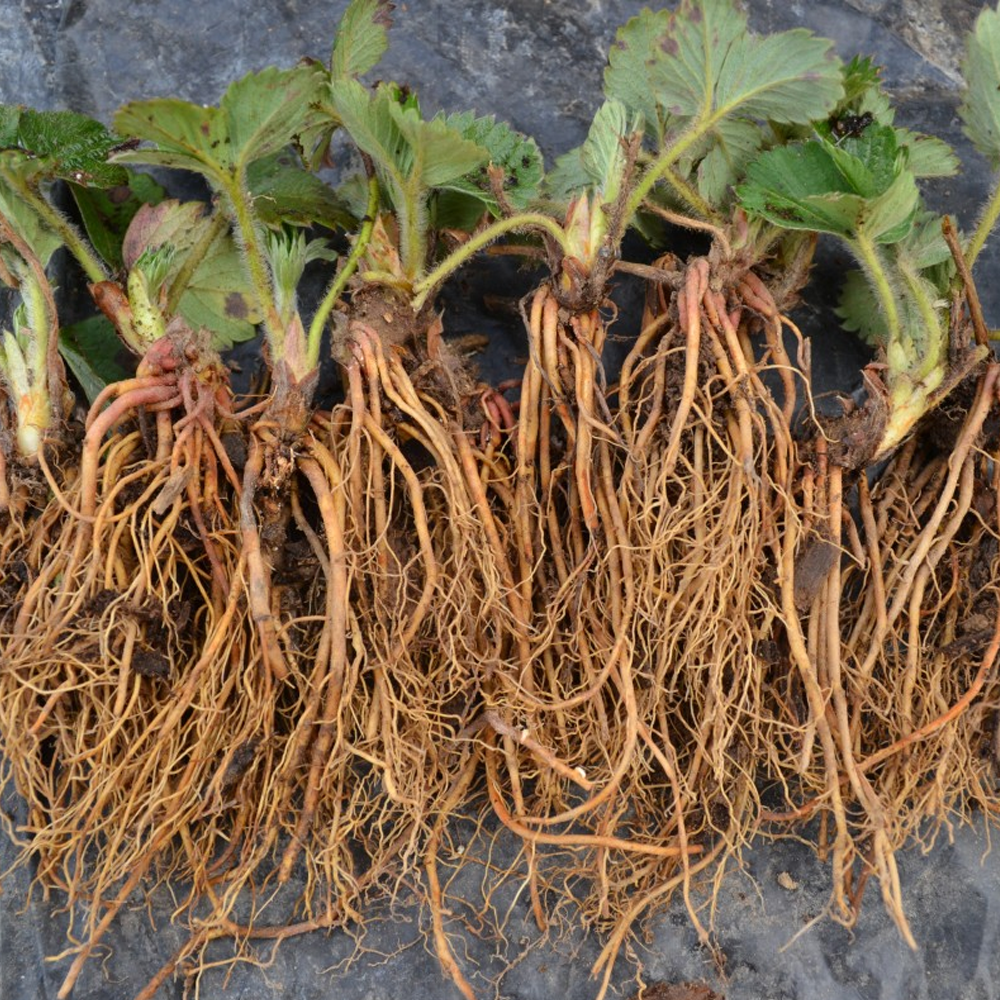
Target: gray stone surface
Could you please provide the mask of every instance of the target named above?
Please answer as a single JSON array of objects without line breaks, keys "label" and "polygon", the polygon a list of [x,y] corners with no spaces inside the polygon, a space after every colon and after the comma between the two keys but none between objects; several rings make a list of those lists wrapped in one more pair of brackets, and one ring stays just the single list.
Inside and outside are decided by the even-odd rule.
[{"label": "gray stone surface", "polygon": [[[721,982],[679,903],[652,922],[642,945],[619,962],[612,995],[629,996],[641,961],[645,980],[705,980],[731,1000],[970,1000],[997,996],[1000,979],[1000,857],[988,853],[983,831],[964,829],[925,856],[915,849],[900,856],[904,896],[921,951],[909,952],[880,906],[874,888],[853,934],[822,917],[829,889],[829,872],[801,844],[755,845],[720,893],[715,926],[729,981]],[[303,53],[323,58],[345,0],[212,0],[0,0],[0,101],[79,110],[106,120],[126,99],[169,94],[212,103],[230,79],[267,64],[291,65]],[[535,136],[550,159],[579,141],[598,102],[602,63],[616,26],[643,6],[633,0],[417,0],[399,5],[392,49],[379,73],[416,86],[427,109],[474,107],[479,113],[495,113]],[[957,96],[956,30],[967,26],[979,4],[938,0],[754,0],[749,5],[754,26],[762,30],[804,25],[835,39],[843,54],[870,53],[886,66],[886,81],[903,99],[903,122],[942,135],[958,146],[967,168],[960,177],[937,183],[933,196],[968,223],[989,180],[985,166],[962,140],[954,113]],[[426,917],[401,898],[396,916],[372,927],[365,944],[374,952],[345,967],[353,942],[341,932],[286,943],[265,971],[239,966],[231,977],[209,972],[202,981],[201,997],[385,1000],[458,997],[426,943]],[[522,1000],[584,1000],[597,992],[588,970],[601,948],[596,936],[573,933],[561,944],[539,941],[524,900],[511,887],[496,901],[511,905],[505,940],[480,942],[454,929],[462,965],[481,964],[480,996]],[[25,902],[30,872],[21,869],[8,876],[0,903],[0,999],[23,1000],[55,996],[69,962],[42,962],[65,947],[66,917],[37,895]],[[80,1000],[127,1000],[178,945],[181,932],[169,924],[170,898],[162,890],[147,901],[138,895],[108,940],[107,963],[90,962],[74,995]],[[817,374],[829,385],[851,389],[866,352],[833,329],[829,314],[838,272],[849,264],[837,249],[827,246],[821,255],[829,280],[818,282],[799,318],[816,343]],[[493,375],[513,370],[520,348],[516,327],[461,308],[497,278],[473,272],[449,295],[462,327],[490,330],[496,341],[488,362]],[[451,902],[457,916],[480,904],[482,881],[472,869],[451,886]],[[988,321],[1000,323],[1000,289],[986,284]],[[183,983],[168,983],[160,996],[182,998]],[[0,867],[13,861],[12,847],[0,845]],[[8,796],[3,808],[16,818],[18,804]],[[799,887],[789,890],[778,883],[783,872]],[[984,273],[997,263],[995,254],[982,262]]]}]

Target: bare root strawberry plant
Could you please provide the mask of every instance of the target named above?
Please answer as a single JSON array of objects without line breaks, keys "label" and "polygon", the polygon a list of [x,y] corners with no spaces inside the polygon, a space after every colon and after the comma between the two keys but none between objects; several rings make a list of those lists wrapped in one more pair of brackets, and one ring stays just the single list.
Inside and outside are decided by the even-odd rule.
[{"label": "bare root strawberry plant", "polygon": [[[363,83],[387,47],[392,3],[352,0],[326,62],[249,73],[207,108],[169,97],[126,104],[108,127],[71,113],[0,107],[0,277],[14,306],[0,341],[0,735],[8,779],[27,803],[27,822],[7,831],[75,917],[63,998],[135,889],[172,881],[188,940],[137,996],[148,999],[176,975],[199,976],[213,940],[233,940],[232,960],[256,961],[254,944],[336,926],[363,927],[373,901],[404,884],[420,889],[443,972],[471,999],[471,973],[453,947],[446,869],[477,862],[454,849],[460,824],[521,845],[515,864],[493,877],[523,881],[540,931],[572,914],[604,935],[598,997],[637,922],[681,893],[704,946],[714,948],[708,899],[753,834],[809,838],[831,867],[830,917],[851,926],[872,878],[904,938],[915,947],[895,866],[896,851],[976,812],[994,816],[1000,634],[997,367],[975,285],[975,262],[1000,213],[995,193],[971,236],[925,206],[920,182],[958,169],[942,140],[901,128],[870,60],[839,61],[830,43],[801,29],[758,38],[733,0],[683,0],[675,11],[645,12],[621,27],[605,68],[604,98],[583,144],[545,169],[534,140],[468,110],[428,117],[403,86]],[[522,305],[527,360],[519,384],[489,385],[451,337],[436,294],[479,253],[518,254],[543,269]],[[844,281],[840,316],[875,349],[862,398],[820,417],[811,394],[810,345],[792,319],[820,235],[841,241],[859,265]],[[984,10],[968,43],[962,121],[977,148],[1000,163],[1000,13]],[[66,326],[50,266],[61,248],[92,292],[93,317]],[[264,375],[237,392],[224,353],[260,332]],[[206,203],[171,199],[146,168],[199,174],[212,194]],[[642,284],[642,316],[619,316],[610,294],[624,280]],[[304,276],[322,273],[326,288],[314,310],[300,308]],[[326,179],[334,149],[358,170],[335,188]],[[612,336],[631,345],[619,372],[608,361]],[[319,391],[324,361],[337,372],[335,391]],[[57,183],[72,194],[72,212],[55,208]],[[633,230],[653,251],[630,260]]]}]

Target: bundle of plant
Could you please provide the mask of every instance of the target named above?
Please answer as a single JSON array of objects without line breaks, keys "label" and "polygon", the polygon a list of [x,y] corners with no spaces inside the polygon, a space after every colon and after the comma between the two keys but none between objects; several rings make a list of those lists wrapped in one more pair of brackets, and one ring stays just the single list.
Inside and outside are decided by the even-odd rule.
[{"label": "bundle of plant", "polygon": [[[790,127],[827,119],[843,95],[841,68],[826,42],[801,31],[760,39],[749,33],[744,15],[730,2],[683,3],[675,13],[642,14],[620,30],[606,75],[606,101],[584,145],[558,164],[550,186],[575,194],[566,225],[568,244],[551,283],[536,294],[529,315],[530,358],[522,389],[517,444],[517,529],[522,590],[539,620],[533,632],[546,637],[519,692],[504,695],[502,716],[524,728],[505,734],[487,758],[495,809],[528,843],[558,851],[591,885],[582,912],[613,931],[600,961],[606,990],[615,957],[636,918],[702,872],[719,872],[755,822],[755,770],[772,743],[765,706],[767,675],[780,667],[766,653],[781,607],[764,582],[774,561],[794,459],[790,425],[799,394],[782,338],[782,312],[806,278],[813,241],[748,222],[735,208],[732,188],[757,150],[782,142]],[[611,308],[605,285],[614,271],[638,274],[648,285],[644,323],[615,388],[606,386],[602,355]],[[669,253],[651,268],[618,261],[621,236],[629,224],[652,236],[663,218],[712,235],[711,251],[682,261]],[[531,788],[528,813],[503,803],[503,786]],[[774,394],[762,375],[770,367],[781,373]],[[750,341],[763,326],[764,352]]]},{"label": "bundle of plant", "polygon": [[45,506],[44,468],[63,459],[64,424],[71,404],[59,348],[61,338],[54,293],[48,271],[53,254],[66,243],[92,280],[101,280],[105,271],[73,226],[53,206],[49,193],[53,181],[72,179],[82,193],[89,184],[121,183],[125,173],[119,169],[113,177],[104,162],[106,153],[120,141],[97,123],[71,113],[41,113],[0,105],[0,244],[2,256],[0,279],[8,291],[9,317],[14,328],[3,332],[0,347],[0,522],[3,526],[4,565],[19,567],[4,580],[4,615],[17,603],[16,588],[30,573],[9,548],[23,541],[25,527]]},{"label": "bundle of plant", "polygon": [[[194,883],[185,911],[198,908],[218,867],[260,827],[259,801],[234,795],[242,774],[258,765],[266,777],[288,723],[270,672],[259,668],[262,655],[244,598],[244,576],[253,560],[240,519],[242,428],[249,410],[237,411],[216,349],[250,337],[262,316],[252,266],[248,280],[230,226],[241,236],[250,198],[266,199],[272,225],[344,215],[324,185],[295,177],[294,168],[277,177],[274,161],[309,115],[311,70],[254,74],[231,87],[216,110],[167,101],[145,109],[144,127],[167,135],[212,118],[215,128],[201,151],[222,195],[209,215],[201,204],[162,203],[139,210],[119,247],[120,281],[95,280],[90,290],[120,338],[140,359],[135,375],[99,389],[88,416],[78,470],[50,482],[63,519],[18,607],[12,635],[5,644],[5,750],[16,763],[17,781],[31,808],[27,849],[40,858],[39,880],[64,890],[86,929],[61,993],[68,993],[86,959],[139,881],[155,866],[157,874]],[[294,280],[317,247],[297,238],[274,236],[268,246]],[[263,305],[290,322],[295,305],[264,298]],[[98,227],[100,212],[80,205],[89,230]],[[126,125],[140,111],[133,105],[119,115]],[[270,98],[272,116],[257,114]],[[252,168],[255,192],[244,186]]]},{"label": "bundle of plant", "polygon": [[[79,953],[64,991],[148,864],[195,882],[184,909],[199,927],[169,967],[217,935],[281,937],[353,915],[362,890],[392,866],[397,876],[426,855],[431,899],[440,920],[434,841],[472,777],[467,738],[490,675],[526,659],[525,626],[495,509],[503,508],[511,492],[497,450],[514,423],[504,397],[478,383],[441,338],[441,322],[426,304],[439,283],[478,250],[511,230],[542,227],[563,234],[547,217],[520,213],[541,176],[537,147],[505,126],[467,114],[423,120],[414,98],[387,84],[370,93],[357,82],[384,50],[388,4],[362,1],[348,7],[327,70],[263,71],[232,85],[216,109],[166,99],[129,104],[116,118],[117,129],[156,145],[127,151],[121,160],[200,172],[217,194],[223,226],[231,222],[244,257],[253,303],[264,324],[272,391],[256,411],[238,495],[239,539],[226,532],[219,603],[212,614],[200,613],[196,657],[179,672],[180,689],[122,760],[145,775],[142,821],[120,825],[146,836],[123,887],[105,865],[98,879],[119,892]],[[307,330],[296,295],[305,265],[327,253],[286,226],[340,206],[310,170],[339,126],[367,157],[365,220]],[[344,367],[347,398],[330,411],[313,411],[323,328],[350,281],[351,303],[336,328],[334,348]],[[316,919],[257,928],[254,899],[261,883],[287,881],[300,862],[305,868],[302,892],[291,901]],[[305,588],[291,574],[304,555],[319,577]],[[250,905],[251,919],[234,932],[234,906]],[[237,793],[242,779],[272,793],[243,797]],[[456,247],[441,260],[441,230]],[[170,805],[154,810],[161,793]]]},{"label": "bundle of plant", "polygon": [[[998,534],[995,451],[996,367],[970,272],[975,258],[996,221],[998,198],[994,195],[965,251],[948,220],[924,210],[916,180],[951,173],[958,164],[945,144],[892,126],[893,112],[868,61],[856,61],[847,69],[845,102],[829,125],[807,142],[766,153],[750,167],[741,196],[747,208],[778,225],[837,235],[851,250],[863,269],[846,281],[841,311],[848,327],[859,330],[879,349],[879,360],[864,372],[868,398],[840,417],[819,427],[797,487],[801,520],[785,525],[786,575],[782,581],[783,629],[801,678],[776,689],[779,718],[789,725],[775,761],[796,824],[820,812],[820,850],[833,853],[835,918],[853,923],[867,877],[877,875],[885,902],[906,940],[915,947],[904,913],[893,853],[913,837],[931,843],[939,829],[974,803],[990,811],[991,764],[982,758],[983,741],[991,739],[996,690],[987,683],[1000,642],[1000,602],[990,581]],[[975,144],[996,163],[997,77],[994,60],[1000,44],[997,13],[987,10],[977,23],[966,65],[968,92],[961,113]],[[805,739],[796,731],[803,694],[809,701]],[[934,410],[934,426],[922,419]],[[828,844],[828,821],[836,828]]]},{"label": "bundle of plant", "polygon": [[[253,334],[254,317],[235,247],[218,219],[202,218],[202,206],[164,202],[154,207],[128,194],[129,174],[103,160],[121,141],[100,129],[86,168],[94,188],[116,186],[112,194],[88,189],[75,191],[88,231],[110,265],[121,268],[122,282],[104,280],[104,266],[92,247],[57,214],[51,217],[94,281],[93,294],[114,325],[100,317],[64,334],[63,349],[93,401],[83,429],[80,456],[67,456],[51,471],[40,454],[52,497],[25,536],[25,583],[6,619],[2,733],[14,780],[29,804],[28,849],[39,858],[39,879],[66,891],[72,903],[87,901],[90,931],[98,938],[107,920],[102,901],[125,880],[112,913],[177,831],[191,816],[192,755],[200,768],[212,767],[216,734],[225,752],[225,727],[214,726],[216,709],[188,714],[190,702],[216,684],[214,703],[225,707],[233,676],[204,678],[202,641],[227,610],[239,557],[237,526],[230,513],[239,481],[220,435],[234,418],[226,373],[209,341],[223,346]],[[105,385],[79,343],[107,351],[109,339],[140,357],[135,375]],[[55,146],[78,122],[53,116],[47,123]],[[35,337],[51,350],[59,329],[51,312],[51,339]],[[137,179],[133,185],[155,200],[156,187]],[[242,657],[237,644],[225,650],[235,661]],[[74,181],[83,181],[85,167],[74,165]],[[21,192],[20,205],[35,206]]]},{"label": "bundle of plant", "polygon": [[[81,482],[81,463],[65,444],[64,422],[71,404],[62,363],[59,318],[45,268],[54,250],[65,243],[89,278],[103,280],[106,267],[77,229],[51,203],[49,185],[54,178],[70,179],[80,202],[93,202],[101,188],[119,186],[120,219],[138,206],[126,196],[130,179],[125,170],[107,166],[105,159],[121,142],[96,122],[68,113],[39,113],[17,108],[3,108],[4,146],[0,191],[3,202],[4,277],[21,292],[22,304],[14,313],[14,331],[4,334],[2,369],[11,407],[3,415],[15,419],[12,434],[3,436],[10,490],[5,479],[4,544],[5,576],[3,618],[4,624],[3,739],[16,784],[28,801],[31,825],[44,826],[65,802],[68,784],[58,784],[52,744],[63,740],[62,753],[76,754],[78,734],[66,716],[52,717],[53,710],[76,688],[81,661],[67,668],[56,648],[63,627],[92,592],[103,589],[95,570],[85,585],[78,574],[91,554],[86,539],[77,534],[78,517],[66,518],[65,486]],[[86,647],[84,671],[94,668],[99,632],[92,631],[77,648]],[[83,380],[96,376],[87,360],[70,352],[70,359]],[[43,864],[59,868],[59,849],[48,851],[42,837]],[[96,505],[83,530],[89,535]],[[87,473],[93,478],[97,470],[92,460]],[[125,574],[124,562],[118,560],[119,578]],[[52,842],[65,840],[63,829]]]}]

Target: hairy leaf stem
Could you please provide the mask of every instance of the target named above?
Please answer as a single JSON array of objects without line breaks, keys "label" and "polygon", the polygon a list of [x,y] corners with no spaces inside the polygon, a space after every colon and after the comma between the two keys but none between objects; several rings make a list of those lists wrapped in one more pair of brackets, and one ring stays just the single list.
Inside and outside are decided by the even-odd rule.
[{"label": "hairy leaf stem", "polygon": [[73,255],[84,271],[89,281],[94,283],[104,281],[108,276],[108,270],[100,259],[72,223],[68,220],[24,180],[8,169],[0,168],[0,177],[25,200],[51,230],[57,234]]},{"label": "hairy leaf stem", "polygon": [[943,371],[939,368],[941,361],[941,349],[945,340],[939,317],[932,300],[916,273],[909,266],[902,266],[900,269],[907,286],[907,290],[915,302],[925,329],[924,342],[929,349],[920,352],[919,377],[923,378],[936,370],[943,378]]},{"label": "hairy leaf stem", "polygon": [[636,214],[658,181],[662,179],[684,152],[693,146],[715,123],[718,118],[724,117],[719,113],[704,120],[697,120],[669,147],[657,156],[634,188],[626,204],[624,219],[630,221]]},{"label": "hairy leaf stem", "polygon": [[992,195],[982,211],[976,230],[970,239],[965,254],[965,259],[970,271],[1000,216],[1000,182],[994,188]]},{"label": "hairy leaf stem", "polygon": [[378,210],[379,194],[377,179],[373,174],[368,180],[368,200],[364,219],[353,246],[343,266],[333,280],[313,318],[308,332],[306,362],[310,370],[318,365],[323,331],[332,310],[342,294],[350,277],[355,273],[361,258],[370,240]]},{"label": "hairy leaf stem", "polygon": [[553,238],[565,253],[568,248],[567,237],[563,228],[551,218],[540,213],[525,213],[498,220],[479,233],[473,236],[454,251],[432,271],[413,285],[413,291],[417,294],[412,303],[415,311],[419,311],[435,288],[449,275],[458,269],[476,254],[505,233],[517,230],[540,230]]},{"label": "hairy leaf stem", "polygon": [[667,184],[696,212],[706,221],[718,225],[721,220],[720,216],[702,196],[673,169],[669,169],[664,172],[663,177]]},{"label": "hairy leaf stem", "polygon": [[232,204],[251,282],[257,295],[264,318],[268,339],[271,345],[274,361],[284,356],[285,330],[277,310],[269,269],[257,230],[247,186],[245,167],[241,166],[233,176],[219,176],[226,194]]},{"label": "hairy leaf stem", "polygon": [[888,343],[891,344],[899,339],[901,331],[899,313],[896,298],[876,245],[863,228],[859,226],[853,238],[847,240],[871,281],[885,314],[888,330]]},{"label": "hairy leaf stem", "polygon": [[401,187],[399,203],[396,207],[399,230],[399,241],[401,261],[404,273],[412,282],[424,267],[427,255],[427,211],[421,200],[423,192],[419,182],[419,162],[414,165],[410,179]]}]

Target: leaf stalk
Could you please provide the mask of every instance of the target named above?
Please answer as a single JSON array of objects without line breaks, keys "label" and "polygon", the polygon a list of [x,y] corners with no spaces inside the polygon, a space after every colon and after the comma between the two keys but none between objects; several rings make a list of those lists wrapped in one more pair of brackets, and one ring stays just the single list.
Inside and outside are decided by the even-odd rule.
[{"label": "leaf stalk", "polygon": [[26,201],[51,230],[57,234],[81,266],[90,282],[95,283],[105,280],[108,276],[108,270],[104,264],[75,227],[28,183],[9,170],[0,168],[0,177]]},{"label": "leaf stalk", "polygon": [[370,240],[378,210],[379,194],[377,179],[372,175],[368,181],[368,200],[364,220],[348,257],[343,266],[333,280],[311,322],[308,334],[306,360],[310,370],[318,365],[322,335],[329,317],[335,305],[340,298],[349,280],[355,272]]},{"label": "leaf stalk", "polygon": [[465,242],[428,274],[413,285],[413,290],[416,294],[412,304],[415,311],[419,311],[435,288],[447,277],[462,266],[477,253],[504,234],[518,230],[539,230],[552,238],[565,254],[568,250],[567,236],[563,228],[551,218],[541,213],[524,213],[498,220]]}]

